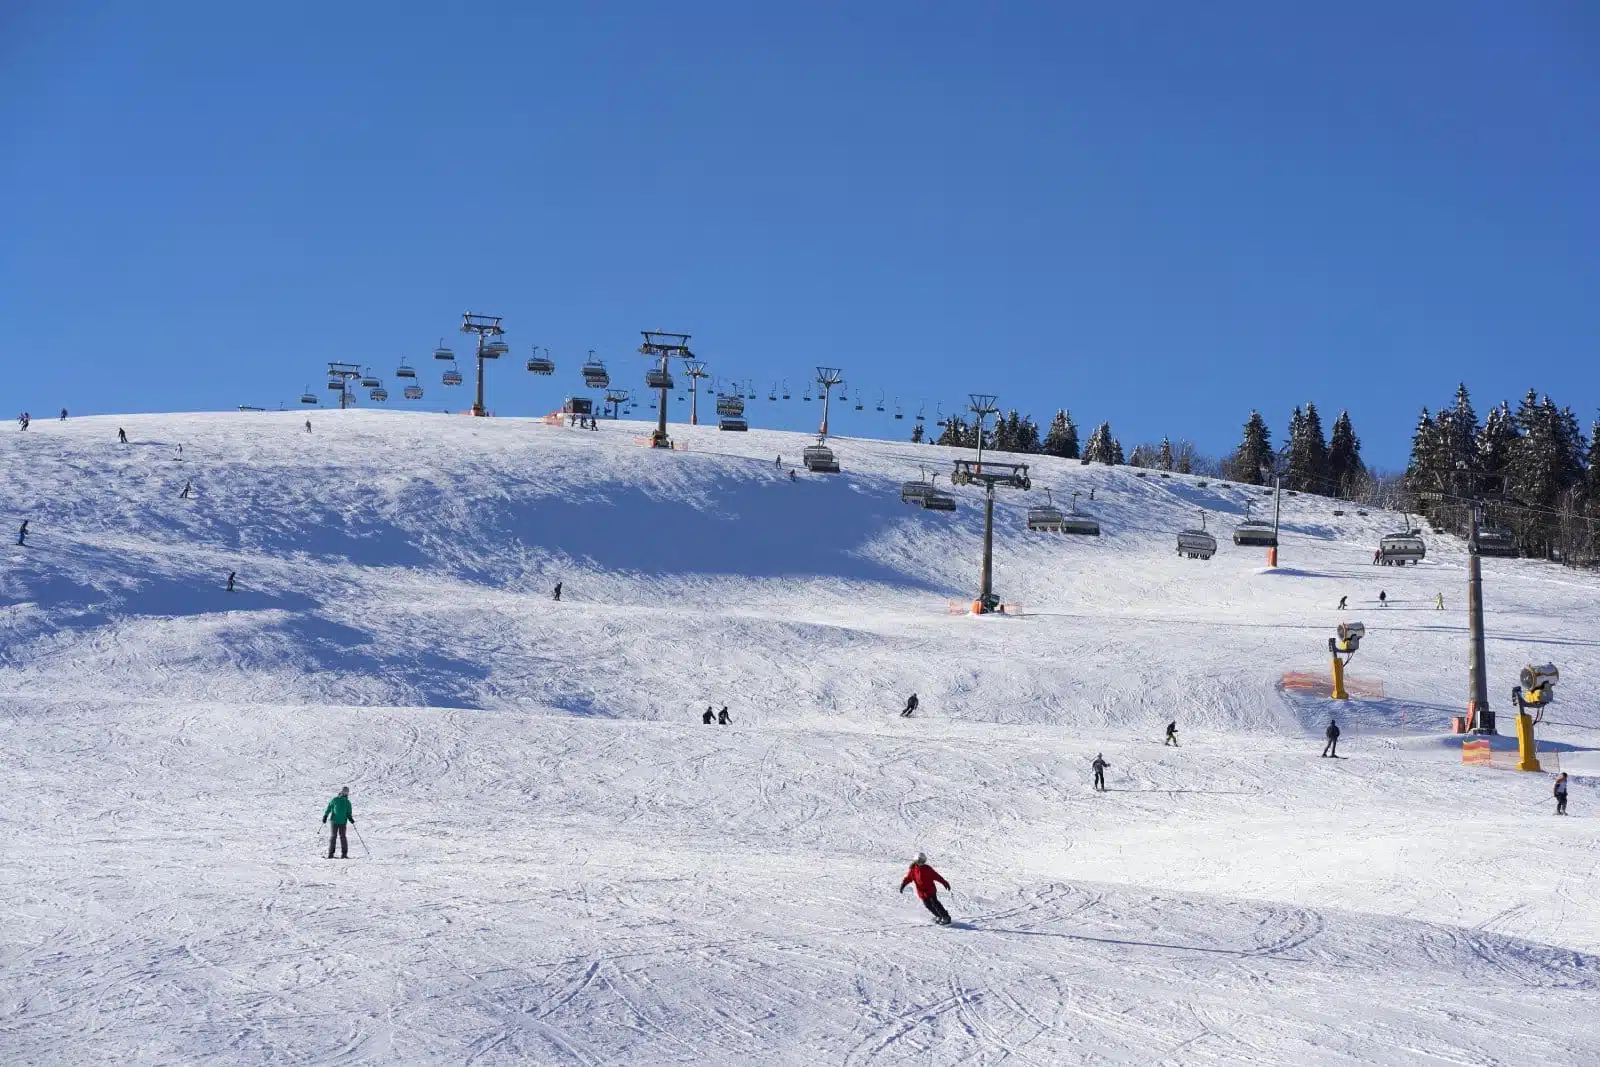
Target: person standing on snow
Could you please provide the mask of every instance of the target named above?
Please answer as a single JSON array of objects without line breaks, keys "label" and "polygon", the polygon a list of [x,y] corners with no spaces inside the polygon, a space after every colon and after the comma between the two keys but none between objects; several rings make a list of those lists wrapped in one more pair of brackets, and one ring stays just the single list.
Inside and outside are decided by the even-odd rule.
[{"label": "person standing on snow", "polygon": [[119,443],[126,444],[129,442],[124,428],[119,427],[118,431]]},{"label": "person standing on snow", "polygon": [[17,543],[18,546],[25,546],[25,540],[28,532],[29,524],[29,520],[24,519],[20,525]]},{"label": "person standing on snow", "polygon": [[60,421],[66,421],[68,417],[68,408],[62,407],[60,414]]},{"label": "person standing on snow", "polygon": [[1326,744],[1321,756],[1337,758],[1337,743],[1341,732],[1335,720],[1331,718],[1325,732]]},{"label": "person standing on snow", "polygon": [[561,601],[562,589],[562,582],[558,581],[555,585],[553,591],[553,600],[557,602]]},{"label": "person standing on snow", "polygon": [[1176,735],[1176,723],[1173,721],[1168,724],[1166,731],[1165,739],[1163,743],[1165,748],[1169,744],[1174,747],[1179,747]]},{"label": "person standing on snow", "polygon": [[1386,608],[1387,606],[1387,600],[1386,591],[1380,590],[1379,598],[1380,606]]},{"label": "person standing on snow", "polygon": [[900,714],[903,717],[912,717],[919,705],[919,701],[916,694],[912,693],[908,699],[904,708]]},{"label": "person standing on snow", "polygon": [[1347,602],[1347,596],[1341,596],[1337,606],[1337,610],[1342,611],[1346,610]]},{"label": "person standing on snow", "polygon": [[310,419],[306,419],[304,424],[305,432],[308,434],[312,432],[312,427]]},{"label": "person standing on snow", "polygon": [[1444,611],[1444,600],[1442,591],[1436,594],[1436,610]]},{"label": "person standing on snow", "polygon": [[1567,815],[1568,785],[1567,774],[1563,772],[1557,776],[1554,784],[1553,793],[1557,804],[1556,815]]},{"label": "person standing on snow", "polygon": [[951,917],[937,897],[937,884],[943,884],[947,890],[951,888],[949,883],[934,869],[928,864],[924,853],[919,852],[910,867],[900,886],[901,894],[908,884],[914,884],[919,898],[938,924],[947,926],[951,921]]},{"label": "person standing on snow", "polygon": [[191,483],[187,478],[184,486],[180,493],[180,499],[185,499],[189,498],[192,488]]},{"label": "person standing on snow", "polygon": [[353,824],[354,820],[348,786],[343,786],[338,795],[331,799],[325,810],[322,822],[327,825],[331,821],[331,830],[328,855],[329,860],[334,858],[335,844],[342,846],[341,858],[348,859],[348,844],[346,832],[346,823]]},{"label": "person standing on snow", "polygon": [[236,571],[230,571],[226,583],[226,591],[231,592],[235,591]]},{"label": "person standing on snow", "polygon": [[718,714],[717,719],[718,724],[726,726],[730,724],[729,712],[727,706],[723,706]]},{"label": "person standing on snow", "polygon": [[1106,791],[1105,778],[1105,769],[1110,766],[1104,759],[1102,754],[1098,753],[1092,764],[1094,779],[1094,790],[1099,791]]},{"label": "person standing on snow", "polygon": [[715,719],[713,708],[708,705],[702,717],[703,724],[712,724]]}]

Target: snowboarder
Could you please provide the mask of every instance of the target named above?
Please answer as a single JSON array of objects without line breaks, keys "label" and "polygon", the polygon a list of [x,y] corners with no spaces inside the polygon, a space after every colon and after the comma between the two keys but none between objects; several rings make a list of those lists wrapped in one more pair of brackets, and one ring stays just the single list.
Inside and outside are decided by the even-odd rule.
[{"label": "snowboarder", "polygon": [[310,420],[306,418],[305,422],[304,427],[306,433],[312,433],[312,426]]},{"label": "snowboarder", "polygon": [[331,799],[325,810],[322,822],[327,825],[331,820],[331,831],[329,843],[328,859],[334,858],[335,844],[341,847],[341,858],[348,859],[348,844],[346,830],[346,823],[353,824],[354,820],[348,786],[343,786],[336,797]]},{"label": "snowboarder", "polygon": [[119,443],[126,444],[129,442],[124,428],[119,427],[118,431]]},{"label": "snowboarder", "polygon": [[236,571],[230,571],[226,584],[226,591],[231,592],[235,591]]},{"label": "snowboarder", "polygon": [[1176,725],[1174,720],[1167,725],[1165,738],[1163,744],[1165,748],[1168,744],[1174,747],[1179,747],[1176,735]]},{"label": "snowboarder", "polygon": [[900,714],[903,717],[912,717],[919,705],[919,701],[916,694],[912,693],[908,699],[904,708]]},{"label": "snowboarder", "polygon": [[791,481],[797,481],[797,476],[796,472],[794,468],[789,468],[789,477]]},{"label": "snowboarder", "polygon": [[557,582],[553,590],[553,600],[557,602],[561,601],[562,589],[562,582]]},{"label": "snowboarder", "polygon": [[1104,772],[1109,765],[1104,759],[1102,754],[1098,753],[1092,764],[1094,779],[1094,790],[1099,791],[1106,791]]},{"label": "snowboarder", "polygon": [[1436,610],[1443,611],[1444,609],[1444,600],[1442,591],[1436,594]]},{"label": "snowboarder", "polygon": [[937,884],[943,884],[947,890],[951,888],[949,883],[934,869],[928,864],[924,853],[918,852],[899,888],[902,894],[907,885],[914,884],[919,897],[928,911],[934,915],[936,923],[949,926],[951,920],[950,916],[937,897]]},{"label": "snowboarder", "polygon": [[715,717],[713,707],[708,705],[702,717],[703,724],[713,724]]},{"label": "snowboarder", "polygon": [[1380,590],[1379,598],[1380,606],[1386,608],[1387,606],[1387,600],[1386,591]]},{"label": "snowboarder", "polygon": [[60,414],[60,421],[66,421],[68,417],[68,408],[62,407]]},{"label": "snowboarder", "polygon": [[592,431],[597,431],[598,427],[596,418],[592,416],[589,419],[589,429]]},{"label": "snowboarder", "polygon": [[775,466],[781,469],[782,465],[781,454],[778,454],[775,460]]},{"label": "snowboarder", "polygon": [[191,491],[191,482],[186,479],[185,485],[180,493],[180,499],[185,499],[189,498]]},{"label": "snowboarder", "polygon": [[718,713],[717,720],[718,724],[726,726],[730,724],[729,712],[727,706],[723,706]]},{"label": "snowboarder", "polygon": [[20,526],[17,543],[18,546],[25,546],[25,540],[28,532],[29,524],[29,520],[23,520]]},{"label": "snowboarder", "polygon": [[1341,732],[1335,720],[1331,718],[1325,732],[1326,744],[1321,756],[1337,758],[1337,743]]},{"label": "snowboarder", "polygon": [[1553,791],[1557,806],[1556,815],[1567,815],[1568,787],[1567,774],[1563,772],[1557,776],[1554,784]]},{"label": "snowboarder", "polygon": [[1337,606],[1337,610],[1342,611],[1346,610],[1347,604],[1347,596],[1341,596]]}]

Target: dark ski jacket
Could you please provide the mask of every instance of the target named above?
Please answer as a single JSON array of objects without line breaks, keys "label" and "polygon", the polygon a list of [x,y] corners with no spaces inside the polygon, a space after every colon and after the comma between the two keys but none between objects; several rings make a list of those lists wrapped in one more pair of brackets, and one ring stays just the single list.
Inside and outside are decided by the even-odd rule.
[{"label": "dark ski jacket", "polygon": [[926,900],[936,896],[936,884],[943,884],[948,890],[951,885],[930,865],[913,863],[900,886],[900,892],[909,884],[914,884],[919,898]]},{"label": "dark ski jacket", "polygon": [[322,820],[325,824],[331,818],[334,825],[341,825],[354,822],[352,807],[349,797],[344,795],[338,795],[331,799],[326,809]]},{"label": "dark ski jacket", "polygon": [[1554,784],[1553,791],[1555,796],[1560,797],[1566,796],[1568,791],[1567,787],[1568,783],[1563,779],[1558,779]]},{"label": "dark ski jacket", "polygon": [[1339,737],[1341,732],[1339,728],[1335,722],[1331,721],[1325,731],[1326,739],[1335,739]]},{"label": "dark ski jacket", "polygon": [[1104,769],[1110,766],[1108,762],[1100,758],[1098,758],[1092,762],[1092,768],[1097,772],[1103,773]]},{"label": "dark ski jacket", "polygon": [[1170,723],[1166,729],[1166,734],[1169,736],[1175,736],[1176,732],[1176,726],[1175,721]]}]

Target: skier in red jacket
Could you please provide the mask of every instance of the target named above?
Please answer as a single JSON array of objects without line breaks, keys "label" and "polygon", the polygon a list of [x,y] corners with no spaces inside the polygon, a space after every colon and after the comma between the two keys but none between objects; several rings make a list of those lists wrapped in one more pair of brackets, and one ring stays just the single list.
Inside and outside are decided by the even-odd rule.
[{"label": "skier in red jacket", "polygon": [[937,897],[936,884],[941,884],[950,889],[949,883],[933,868],[927,863],[925,854],[919,852],[909,869],[899,888],[902,894],[907,885],[914,884],[919,897],[939,925],[948,925],[951,921],[951,917]]}]

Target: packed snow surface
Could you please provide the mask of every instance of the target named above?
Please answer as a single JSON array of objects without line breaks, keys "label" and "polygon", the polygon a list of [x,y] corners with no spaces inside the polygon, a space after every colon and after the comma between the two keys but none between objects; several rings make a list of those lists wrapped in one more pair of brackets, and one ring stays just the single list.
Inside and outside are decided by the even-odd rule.
[{"label": "packed snow surface", "polygon": [[[1576,1064],[1600,1062],[1599,746],[1600,581],[1533,560],[1484,561],[1491,696],[1510,735],[1509,691],[1523,663],[1556,662],[1563,678],[1540,735],[1546,774],[1464,764],[1447,724],[1466,702],[1465,550],[1440,534],[1418,567],[1372,567],[1371,550],[1403,517],[1306,495],[1283,498],[1281,565],[1227,540],[1248,501],[1263,518],[1273,503],[1256,488],[1033,457],[1033,482],[1101,520],[1099,539],[1026,532],[1025,513],[1043,494],[997,491],[994,584],[1020,615],[951,614],[977,590],[982,524],[980,490],[960,487],[954,515],[901,504],[897,487],[925,465],[947,486],[953,449],[834,438],[842,474],[789,476],[808,437],[673,426],[679,451],[640,448],[641,423],[604,423],[593,432],[532,421],[322,410],[316,413],[212,413],[43,421],[0,442],[0,516],[30,521],[26,544],[2,549],[0,1061],[11,1063],[679,1063]],[[1327,677],[1327,639],[1342,618],[1367,624],[1347,704],[1283,680]],[[936,928],[900,879],[919,848],[951,883],[952,928]],[[350,860],[328,860],[322,809],[347,784],[357,818]],[[1203,509],[1222,547],[1205,563],[1173,551]],[[1572,816],[1554,818],[1550,770],[1572,774]],[[1339,760],[1318,758],[1330,712],[1343,726]],[[1089,760],[1110,762],[1108,792],[1090,790]],[[701,725],[705,706],[730,707],[731,726]],[[1160,744],[1175,718],[1181,748]]]}]

